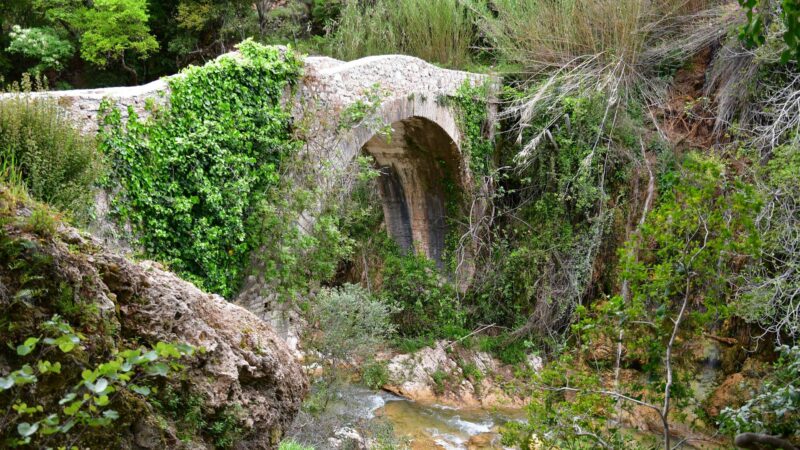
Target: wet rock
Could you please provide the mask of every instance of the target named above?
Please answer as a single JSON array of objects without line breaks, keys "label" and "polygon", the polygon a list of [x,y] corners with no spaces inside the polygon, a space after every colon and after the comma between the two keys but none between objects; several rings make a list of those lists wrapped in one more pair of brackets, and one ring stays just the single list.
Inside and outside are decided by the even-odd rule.
[{"label": "wet rock", "polygon": [[498,434],[490,432],[484,432],[471,437],[466,444],[467,450],[490,449],[497,448]]}]

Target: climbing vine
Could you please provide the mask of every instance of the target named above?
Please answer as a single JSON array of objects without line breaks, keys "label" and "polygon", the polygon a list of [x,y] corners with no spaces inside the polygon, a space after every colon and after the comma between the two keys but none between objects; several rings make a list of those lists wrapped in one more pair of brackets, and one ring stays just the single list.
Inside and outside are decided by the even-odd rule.
[{"label": "climbing vine", "polygon": [[112,203],[119,218],[130,223],[138,242],[146,255],[169,264],[175,270],[210,291],[229,297],[239,285],[250,252],[262,243],[259,234],[250,232],[266,221],[253,214],[268,214],[273,208],[265,207],[274,188],[279,185],[281,162],[299,149],[301,142],[293,137],[290,110],[280,102],[287,88],[294,88],[301,72],[301,59],[291,51],[263,46],[249,40],[239,44],[239,56],[224,56],[202,67],[189,67],[182,75],[169,80],[170,92],[169,105],[161,109],[150,104],[150,118],[141,118],[129,107],[129,119],[123,124],[121,112],[115,107],[105,107],[101,145],[112,161],[112,182],[122,188]]},{"label": "climbing vine", "polygon": [[489,173],[491,166],[491,160],[494,149],[494,144],[485,131],[488,118],[488,106],[487,102],[489,87],[487,83],[473,86],[468,79],[457,91],[455,95],[448,99],[458,110],[458,119],[463,137],[462,151],[469,156],[470,168],[474,174],[483,176]]}]

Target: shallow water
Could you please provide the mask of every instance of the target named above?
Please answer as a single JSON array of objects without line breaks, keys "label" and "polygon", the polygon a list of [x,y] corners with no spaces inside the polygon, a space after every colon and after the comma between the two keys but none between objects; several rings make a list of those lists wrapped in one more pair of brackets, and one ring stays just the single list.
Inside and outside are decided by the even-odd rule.
[{"label": "shallow water", "polygon": [[469,441],[477,436],[481,442],[474,441],[472,448],[500,449],[498,427],[511,420],[520,420],[524,418],[524,411],[506,410],[467,410],[435,405],[421,405],[386,392],[378,392],[356,385],[342,387],[338,395],[338,400],[331,405],[330,413],[343,418],[349,417],[371,420],[385,419],[392,423],[396,436],[410,439],[412,449],[466,449]]}]

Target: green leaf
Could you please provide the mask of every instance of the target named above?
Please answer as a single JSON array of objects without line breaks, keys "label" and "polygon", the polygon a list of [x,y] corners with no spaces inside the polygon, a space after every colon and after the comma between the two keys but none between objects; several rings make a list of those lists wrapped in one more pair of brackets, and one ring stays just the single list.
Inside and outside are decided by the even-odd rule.
[{"label": "green leaf", "polygon": [[15,383],[13,378],[10,376],[8,377],[0,377],[0,390],[7,390],[14,386]]},{"label": "green leaf", "polygon": [[104,378],[98,378],[95,383],[87,382],[87,388],[96,394],[100,394],[104,392],[108,386],[108,380]]},{"label": "green leaf", "polygon": [[19,356],[25,356],[31,353],[34,348],[34,347],[27,345],[23,344],[18,346],[17,345],[16,351]]},{"label": "green leaf", "polygon": [[148,375],[155,376],[167,376],[169,371],[169,367],[164,363],[156,363],[147,367],[147,371]]},{"label": "green leaf", "polygon": [[59,402],[59,405],[63,405],[72,401],[77,397],[77,394],[73,392],[69,392],[71,393],[67,393]]},{"label": "green leaf", "polygon": [[22,422],[17,425],[17,430],[19,435],[25,438],[32,436],[37,431],[39,427],[38,423],[31,424],[26,422]]},{"label": "green leaf", "polygon": [[141,386],[133,384],[129,386],[132,391],[139,394],[144,396],[148,396],[149,395],[151,391],[149,387],[145,386]]}]

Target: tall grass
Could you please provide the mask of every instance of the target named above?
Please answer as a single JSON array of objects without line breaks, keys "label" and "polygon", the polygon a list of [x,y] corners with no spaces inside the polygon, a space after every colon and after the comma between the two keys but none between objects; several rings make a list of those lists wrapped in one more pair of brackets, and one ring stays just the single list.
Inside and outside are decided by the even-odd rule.
[{"label": "tall grass", "polygon": [[22,183],[27,191],[33,198],[47,203],[69,214],[79,222],[85,222],[90,218],[93,202],[94,184],[102,173],[103,163],[93,139],[82,135],[58,106],[54,100],[31,96],[31,83],[26,80],[22,85],[14,87],[0,98],[0,166],[9,174],[13,173],[15,183]]},{"label": "tall grass", "polygon": [[478,0],[471,3],[474,10],[479,12],[481,26],[487,37],[504,58],[530,70],[576,66],[588,59],[594,60],[596,65],[601,66],[623,61],[635,65],[643,51],[649,46],[669,36],[675,29],[675,19],[700,12],[717,4],[718,0],[493,0],[491,12],[486,8],[484,2]]},{"label": "tall grass", "polygon": [[470,61],[470,48],[476,36],[472,15],[469,9],[458,0],[376,0],[372,2],[362,2],[351,0],[344,7],[333,35],[332,48],[334,55],[342,59],[349,60],[371,55],[400,53],[414,56],[451,67],[462,67]]},{"label": "tall grass", "polygon": [[[468,0],[482,34],[499,58],[519,67],[524,74],[521,85],[526,93],[503,111],[504,118],[517,121],[520,137],[524,129],[531,138],[524,142],[518,160],[524,166],[552,126],[564,116],[563,100],[569,97],[582,97],[602,93],[607,99],[607,106],[598,136],[615,125],[620,107],[626,107],[632,99],[648,107],[664,100],[668,85],[661,75],[663,65],[678,66],[700,49],[718,40],[730,22],[719,0],[492,0],[491,10],[483,0]],[[531,133],[530,127],[538,127],[538,133]],[[550,122],[538,120],[542,116],[550,118]],[[686,33],[695,29],[704,30],[699,33]]]}]

